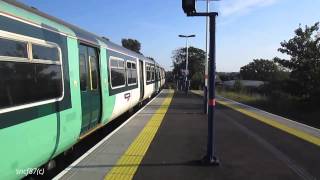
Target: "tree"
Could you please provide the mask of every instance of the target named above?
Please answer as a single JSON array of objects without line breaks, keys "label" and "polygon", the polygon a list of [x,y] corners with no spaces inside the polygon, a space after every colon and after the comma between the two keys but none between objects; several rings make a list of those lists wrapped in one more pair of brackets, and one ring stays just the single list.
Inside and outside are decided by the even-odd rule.
[{"label": "tree", "polygon": [[[191,87],[197,87],[202,84],[204,83],[204,79],[205,61],[205,53],[206,52],[201,49],[193,47],[189,47],[188,50],[188,67],[189,73],[188,78],[192,80],[191,83]],[[173,73],[176,79],[179,77],[184,76],[184,75],[181,70],[185,70],[186,62],[186,48],[180,48],[173,51],[173,57],[172,55],[173,63]],[[201,77],[203,78],[198,78]]]},{"label": "tree", "polygon": [[219,72],[216,74],[218,74],[221,80],[221,81],[225,81],[236,80],[240,79],[239,76],[240,78],[240,73],[238,72]]},{"label": "tree", "polygon": [[165,73],[165,77],[167,82],[174,82],[174,79],[172,71],[166,71]]},{"label": "tree", "polygon": [[281,59],[277,57],[273,60],[291,71],[290,76],[290,88],[288,88],[292,94],[297,95],[306,99],[311,99],[315,97],[319,99],[320,95],[320,37],[318,33],[319,29],[319,22],[318,22],[311,26],[305,26],[304,29],[300,27],[295,30],[295,36],[288,41],[281,42],[281,47],[277,50],[290,56],[290,59]]},{"label": "tree", "polygon": [[128,49],[138,53],[141,54],[143,53],[140,52],[141,48],[141,44],[138,40],[132,39],[128,38],[130,39],[122,39],[122,46]]},{"label": "tree", "polygon": [[203,85],[204,81],[204,78],[203,73],[199,72],[197,72],[193,74],[191,78],[191,82],[190,87],[193,89],[201,89]]},{"label": "tree", "polygon": [[252,63],[251,61],[249,64],[242,67],[241,67],[240,71],[240,75],[242,79],[247,80],[252,80],[269,81],[273,81],[279,78],[280,70],[276,63],[272,61],[263,59],[254,59]]}]

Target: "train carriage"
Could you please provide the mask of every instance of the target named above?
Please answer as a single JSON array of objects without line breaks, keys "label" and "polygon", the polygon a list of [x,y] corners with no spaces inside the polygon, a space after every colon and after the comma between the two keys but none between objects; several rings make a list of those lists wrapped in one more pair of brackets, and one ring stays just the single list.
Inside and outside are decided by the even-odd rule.
[{"label": "train carriage", "polygon": [[155,62],[113,43],[105,38],[103,38],[17,2],[6,0],[0,2],[0,140],[1,144],[0,153],[0,179],[17,179],[24,176],[16,171],[42,166],[58,155],[67,150],[84,137],[132,108],[140,102],[150,97],[162,87],[161,78],[157,78],[156,71],[160,66]]}]

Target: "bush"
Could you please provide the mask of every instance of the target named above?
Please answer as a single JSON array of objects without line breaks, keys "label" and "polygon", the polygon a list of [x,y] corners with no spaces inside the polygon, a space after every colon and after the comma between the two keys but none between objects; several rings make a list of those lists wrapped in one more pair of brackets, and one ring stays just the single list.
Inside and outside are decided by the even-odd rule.
[{"label": "bush", "polygon": [[235,91],[240,92],[243,90],[243,86],[240,80],[236,80],[233,87]]},{"label": "bush", "polygon": [[201,72],[197,72],[191,77],[190,88],[196,90],[202,89],[202,87],[204,83],[203,74]]}]

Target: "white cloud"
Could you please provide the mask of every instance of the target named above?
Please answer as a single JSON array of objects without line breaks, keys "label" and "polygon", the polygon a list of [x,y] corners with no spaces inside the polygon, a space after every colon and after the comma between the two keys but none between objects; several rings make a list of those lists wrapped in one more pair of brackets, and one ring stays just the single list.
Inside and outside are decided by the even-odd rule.
[{"label": "white cloud", "polygon": [[221,1],[220,12],[221,10],[221,15],[225,17],[227,16],[243,14],[249,13],[251,11],[255,9],[272,5],[281,0],[224,0],[226,1]]}]

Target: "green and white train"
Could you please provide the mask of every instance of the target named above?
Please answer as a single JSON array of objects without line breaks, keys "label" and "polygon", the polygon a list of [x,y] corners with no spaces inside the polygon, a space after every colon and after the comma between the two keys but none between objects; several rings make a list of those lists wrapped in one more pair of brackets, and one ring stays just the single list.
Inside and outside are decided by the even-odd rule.
[{"label": "green and white train", "polygon": [[67,150],[84,137],[99,128],[103,126],[159,91],[165,82],[165,77],[164,69],[156,62],[113,43],[106,39],[91,33],[15,1],[9,0],[0,0],[0,7],[0,179],[17,179],[25,176],[19,172],[27,169],[40,167]]}]

